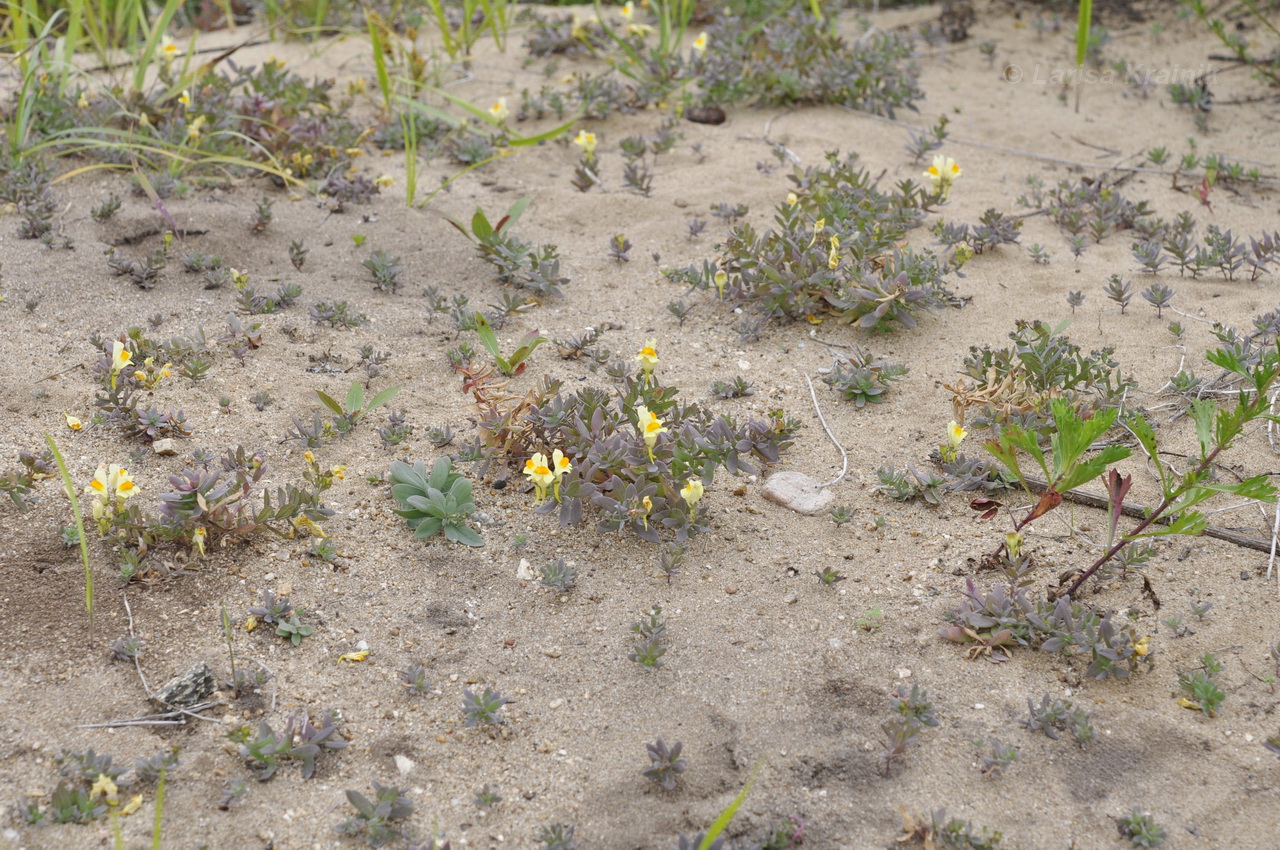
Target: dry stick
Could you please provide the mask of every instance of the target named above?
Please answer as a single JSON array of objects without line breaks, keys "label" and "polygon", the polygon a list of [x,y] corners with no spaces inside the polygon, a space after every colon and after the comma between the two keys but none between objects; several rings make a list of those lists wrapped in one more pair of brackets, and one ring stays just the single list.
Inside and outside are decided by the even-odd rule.
[{"label": "dry stick", "polygon": [[[1272,547],[1271,541],[1247,535],[1217,526],[1209,525],[1201,535],[1222,540],[1238,546],[1264,552],[1270,551]],[[1065,500],[1105,510],[1110,506],[1106,497],[1076,489],[1059,494]],[[1124,515],[1138,519],[1146,519],[1149,513],[1145,507],[1128,501],[1121,504],[1121,511]],[[1046,491],[1050,487],[1045,481],[1026,476],[1024,480],[1029,489],[1039,492]],[[1169,518],[1161,517],[1155,520],[1155,524],[1168,524]]]},{"label": "dry stick", "polygon": [[185,725],[186,721],[179,716],[184,714],[215,722],[219,722],[214,718],[210,718],[194,713],[214,706],[227,704],[221,701],[209,701],[194,705],[189,709],[175,709],[171,711],[148,715],[142,717],[91,724],[79,724],[74,728],[113,728],[118,727],[162,725],[166,726],[177,725]]},{"label": "dry stick", "polygon": [[820,489],[826,489],[841,482],[847,473],[848,461],[847,452],[835,437],[828,425],[818,403],[812,382],[808,374],[804,373],[817,415],[826,433],[841,453],[843,462],[841,472],[834,480],[819,485]]},{"label": "dry stick", "polygon": [[122,595],[128,619],[130,637],[134,642],[135,650],[132,654],[132,658],[144,689],[149,699],[153,697],[153,693],[150,688],[141,669],[138,657],[137,644],[137,640],[135,635],[131,610],[126,591]]}]

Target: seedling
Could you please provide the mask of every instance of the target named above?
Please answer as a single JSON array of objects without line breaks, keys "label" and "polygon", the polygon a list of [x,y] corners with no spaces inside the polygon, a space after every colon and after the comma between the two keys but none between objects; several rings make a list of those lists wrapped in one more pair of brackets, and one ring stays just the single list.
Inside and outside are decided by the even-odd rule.
[{"label": "seedling", "polygon": [[475,330],[485,348],[489,352],[504,375],[514,376],[523,372],[527,364],[525,362],[537,347],[549,340],[534,331],[522,338],[510,358],[503,358],[496,335],[487,318],[482,313],[476,312],[474,316],[476,326]]},{"label": "seedling", "polygon": [[469,689],[464,689],[463,709],[465,718],[464,726],[471,727],[479,725],[493,726],[504,723],[505,719],[498,714],[499,709],[513,701],[501,696],[497,690],[486,687],[482,695],[478,696]]},{"label": "seedling", "polygon": [[1139,807],[1134,807],[1128,816],[1116,820],[1117,827],[1121,835],[1129,839],[1134,846],[1153,848],[1161,846],[1166,836],[1165,830],[1156,824],[1150,813],[1142,811]]},{"label": "seedling", "polygon": [[407,818],[413,811],[413,805],[404,795],[406,791],[393,786],[383,785],[375,780],[372,784],[375,799],[371,801],[355,790],[346,790],[345,796],[357,814],[334,827],[341,836],[362,836],[370,847],[379,847],[404,835],[399,825],[394,822]]},{"label": "seedling", "polygon": [[474,801],[477,806],[486,807],[495,805],[501,802],[503,798],[499,795],[497,789],[493,787],[488,783],[485,783],[475,797]]},{"label": "seedling", "polygon": [[684,772],[688,764],[681,755],[683,743],[677,742],[669,747],[660,736],[654,743],[646,743],[646,750],[651,763],[641,773],[667,791],[673,791],[676,787],[678,775]]},{"label": "seedling", "polygon": [[573,566],[567,565],[563,558],[540,568],[540,583],[544,586],[563,594],[575,586],[579,571]]},{"label": "seedling", "polygon": [[840,582],[846,580],[846,576],[829,566],[819,570],[815,570],[815,574],[822,585],[829,587],[833,587]]},{"label": "seedling", "polygon": [[427,677],[425,668],[421,665],[415,664],[408,667],[398,674],[399,681],[404,685],[410,695],[421,696],[429,693],[432,687],[432,683]]},{"label": "seedling", "polygon": [[852,507],[847,505],[841,505],[831,510],[829,515],[834,523],[839,527],[852,521],[854,517],[854,511]]},{"label": "seedling", "polygon": [[878,631],[883,624],[883,614],[881,608],[877,606],[870,609],[860,616],[856,622],[857,628],[867,632]]},{"label": "seedling", "polygon": [[399,392],[399,387],[390,387],[378,393],[366,405],[364,399],[364,388],[360,382],[353,381],[344,402],[340,403],[324,392],[316,390],[316,395],[324,405],[336,414],[333,424],[338,433],[346,433],[354,428],[365,415],[388,403]]},{"label": "seedling", "polygon": [[307,637],[314,633],[314,627],[310,625],[301,623],[296,613],[287,621],[283,621],[278,624],[275,633],[280,636],[287,638],[293,646],[297,646]]}]

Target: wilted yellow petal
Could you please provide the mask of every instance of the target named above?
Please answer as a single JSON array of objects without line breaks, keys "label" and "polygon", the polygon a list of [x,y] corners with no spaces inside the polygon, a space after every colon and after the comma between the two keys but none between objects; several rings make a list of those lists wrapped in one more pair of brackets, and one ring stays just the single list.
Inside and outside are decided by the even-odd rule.
[{"label": "wilted yellow petal", "polygon": [[140,794],[133,796],[130,800],[121,810],[120,814],[126,816],[130,815],[135,812],[141,807],[143,800],[143,796]]},{"label": "wilted yellow petal", "polygon": [[340,664],[344,661],[354,663],[363,662],[369,655],[369,651],[365,650],[358,651],[347,653],[339,657],[338,662]]}]

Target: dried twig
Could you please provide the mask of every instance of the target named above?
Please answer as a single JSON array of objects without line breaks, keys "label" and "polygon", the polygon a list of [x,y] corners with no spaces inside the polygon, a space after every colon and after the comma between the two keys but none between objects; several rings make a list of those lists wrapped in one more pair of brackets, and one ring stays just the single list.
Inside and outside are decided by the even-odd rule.
[{"label": "dried twig", "polygon": [[813,385],[809,375],[805,373],[806,379],[816,413],[827,435],[840,452],[842,456],[842,469],[840,474],[833,480],[818,485],[820,489],[826,489],[841,482],[847,473],[848,463],[848,456],[846,451],[836,438],[827,423],[818,403]]}]

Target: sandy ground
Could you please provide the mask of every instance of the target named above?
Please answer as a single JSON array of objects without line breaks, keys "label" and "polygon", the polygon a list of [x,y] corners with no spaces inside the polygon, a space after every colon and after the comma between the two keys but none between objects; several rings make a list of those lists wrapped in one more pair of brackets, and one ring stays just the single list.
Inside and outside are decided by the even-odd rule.
[{"label": "sandy ground", "polygon": [[[1111,272],[1138,279],[1124,233],[1072,260],[1062,235],[1041,215],[1026,218],[1021,243],[1046,245],[1053,262],[1036,266],[1018,246],[978,256],[951,285],[971,303],[927,317],[917,329],[871,338],[843,326],[776,325],[758,344],[738,343],[729,309],[701,296],[682,329],[663,306],[682,294],[656,268],[711,258],[722,231],[707,209],[717,202],[745,203],[760,229],[791,186],[784,171],[758,172],[757,161],[773,162],[765,132],[813,166],[829,148],[855,152],[887,181],[919,176],[900,126],[838,109],[738,110],[721,127],[683,123],[684,141],[658,162],[652,198],[623,191],[619,139],[658,128],[655,112],[597,122],[605,187],[582,195],[570,186],[576,151],[562,141],[527,150],[464,177],[426,209],[405,209],[401,158],[370,156],[362,168],[398,182],[371,206],[336,215],[256,181],[169,202],[178,223],[208,232],[188,242],[265,281],[298,281],[305,289],[299,306],[264,319],[264,344],[241,364],[221,349],[206,381],[166,383],[157,402],[184,407],[195,430],[186,449],[262,448],[278,481],[297,475],[300,449],[280,441],[292,415],[311,415],[315,388],[339,395],[351,376],[308,373],[309,361],[327,354],[350,366],[365,343],[394,353],[374,389],[394,384],[417,435],[391,455],[367,427],[320,449],[321,462],[347,464],[347,478],[327,494],[338,566],[309,557],[305,541],[261,541],[218,551],[197,569],[159,587],[127,590],[147,680],[154,685],[202,660],[227,676],[218,608],[241,620],[264,588],[287,590],[320,629],[296,649],[262,630],[235,633],[237,656],[264,662],[277,674],[261,695],[214,713],[279,727],[292,710],[341,710],[348,749],[323,759],[311,782],[292,767],[259,784],[214,722],[167,730],[77,728],[150,711],[133,666],[108,661],[104,646],[129,631],[110,553],[95,548],[99,642],[87,647],[80,561],[57,537],[68,508],[51,480],[28,512],[2,506],[0,620],[0,779],[7,807],[40,800],[58,781],[57,754],[91,747],[124,762],[180,746],[164,810],[166,847],[340,847],[332,826],[350,814],[342,792],[378,780],[408,787],[420,831],[437,822],[457,847],[532,847],[534,830],[556,820],[576,824],[580,848],[663,848],[709,824],[760,767],[730,834],[748,835],[791,815],[805,823],[805,848],[887,847],[899,832],[899,809],[936,809],[1003,831],[1007,848],[1123,847],[1113,819],[1141,806],[1169,831],[1168,847],[1274,847],[1280,764],[1259,742],[1278,730],[1277,695],[1259,680],[1280,630],[1276,586],[1265,583],[1265,555],[1211,540],[1169,540],[1145,569],[1163,606],[1158,614],[1135,576],[1109,584],[1090,601],[1128,611],[1154,638],[1156,669],[1131,681],[1080,684],[1081,664],[1025,650],[1002,666],[974,660],[936,635],[962,584],[1005,527],[976,525],[961,495],[937,507],[892,502],[874,490],[877,465],[924,464],[953,415],[946,390],[971,345],[1003,344],[1016,319],[1069,320],[1068,291],[1088,294],[1067,333],[1086,350],[1111,344],[1147,407],[1183,357],[1153,310],[1137,299],[1124,316],[1100,292]],[[411,540],[381,483],[393,455],[433,461],[424,426],[448,424],[465,439],[474,420],[443,352],[457,343],[445,317],[431,323],[419,291],[426,285],[495,304],[501,287],[440,214],[500,209],[524,195],[534,199],[517,232],[559,245],[570,285],[501,332],[507,340],[536,328],[558,336],[613,322],[603,344],[626,353],[657,337],[664,377],[688,397],[741,417],[781,406],[806,426],[780,467],[833,478],[841,461],[816,420],[803,376],[832,365],[830,343],[858,341],[911,367],[886,404],[857,410],[818,384],[819,399],[851,462],[836,499],[856,511],[849,526],[794,514],[760,498],[760,480],[718,477],[705,502],[713,531],[695,539],[674,582],[658,577],[656,547],[531,514],[528,495],[476,483],[487,546],[477,550]],[[1215,193],[1212,214],[1163,175],[1135,173],[1122,190],[1168,219],[1182,211],[1253,236],[1278,224],[1276,101],[1217,106],[1204,136],[1159,87],[1147,97],[1123,82],[1086,85],[1079,115],[1061,101],[1051,75],[1071,66],[1069,33],[1037,35],[1004,5],[981,8],[970,42],[921,50],[921,113],[898,116],[919,127],[950,118],[948,153],[965,168],[943,219],[973,222],[989,207],[1013,214],[1028,174],[1050,183],[1136,163],[1150,146],[1218,152],[1272,174],[1268,184]],[[112,240],[157,225],[154,213],[115,176],[82,176],[60,185],[75,252],[48,251],[0,222],[6,379],[0,454],[9,458],[55,432],[79,481],[102,462],[124,462],[134,446],[107,428],[68,433],[62,414],[91,418],[90,333],[113,334],[160,312],[166,335],[202,328],[220,335],[234,292],[208,291],[172,266],[150,292],[109,274],[101,254]],[[1107,55],[1158,69],[1211,67],[1212,39],[1170,18],[1157,41],[1146,23],[1112,22]],[[1179,310],[1242,328],[1277,304],[1274,274],[1256,284],[1171,275]],[[927,688],[941,720],[884,780],[878,755],[889,690],[902,682]],[[1032,530],[1041,583],[1090,560],[1103,515],[1081,507]],[[1047,692],[1091,707],[1100,740],[1083,748],[1022,729],[1027,699]],[[541,76],[514,41],[509,53],[481,52],[463,97],[516,96]],[[1177,706],[1177,677],[1209,649],[1225,660],[1226,703],[1213,720]],[[371,76],[366,54],[348,41],[315,50],[279,43],[244,58],[282,55],[303,75]],[[9,817],[0,844],[18,848],[109,847],[108,825],[28,827]],[[670,652],[656,674],[628,661],[629,625],[655,603],[669,616]],[[499,735],[462,727],[462,689],[489,686],[514,699]],[[642,778],[647,740],[683,741],[689,767],[674,793]],[[515,577],[522,557],[536,566],[560,556],[577,563],[580,585],[564,598]],[[360,263],[374,248],[402,257],[407,284],[397,296],[374,293]],[[348,299],[373,321],[347,333],[309,323],[306,304]],[[548,373],[573,386],[606,382],[541,348],[516,389]],[[1229,456],[1234,469],[1252,474],[1277,468],[1262,429],[1254,429]],[[1004,777],[981,776],[973,740],[996,737],[1022,750]],[[154,498],[185,459],[147,457],[133,467],[144,498]],[[1198,598],[1216,603],[1193,635],[1175,639],[1161,623]],[[1186,365],[1203,372],[1210,325],[1187,318]],[[426,665],[434,693],[409,699],[395,677],[409,663]],[[279,200],[268,232],[248,237],[244,220],[263,192]],[[754,381],[756,395],[731,402],[711,398],[710,382],[738,376]],[[1238,71],[1216,79],[1219,102],[1259,94],[1260,86]],[[151,833],[152,793],[140,813],[123,821],[126,846],[143,847]],[[1263,537],[1269,523],[1255,506],[1217,519]],[[114,190],[126,198],[120,214],[101,226],[87,212]],[[635,244],[628,265],[608,260],[606,240],[620,232]],[[910,25],[938,14],[930,8],[879,16],[879,27]],[[312,251],[301,273],[289,266],[285,246],[301,236]],[[239,779],[250,787],[228,812],[215,807],[222,788]],[[1185,419],[1165,429],[1172,448],[1186,449],[1193,437]],[[471,802],[486,781],[504,800],[485,810]],[[1138,502],[1154,492],[1149,474],[1132,462]],[[829,590],[812,573],[828,565],[850,577]],[[363,640],[372,652],[364,664],[335,663]],[[884,626],[865,633],[854,622],[877,606]],[[686,218],[712,221],[701,240],[686,238]],[[422,181],[433,187],[451,166],[433,160]],[[260,414],[248,399],[265,388],[276,402]],[[982,38],[997,42],[994,64],[975,49]]]}]

